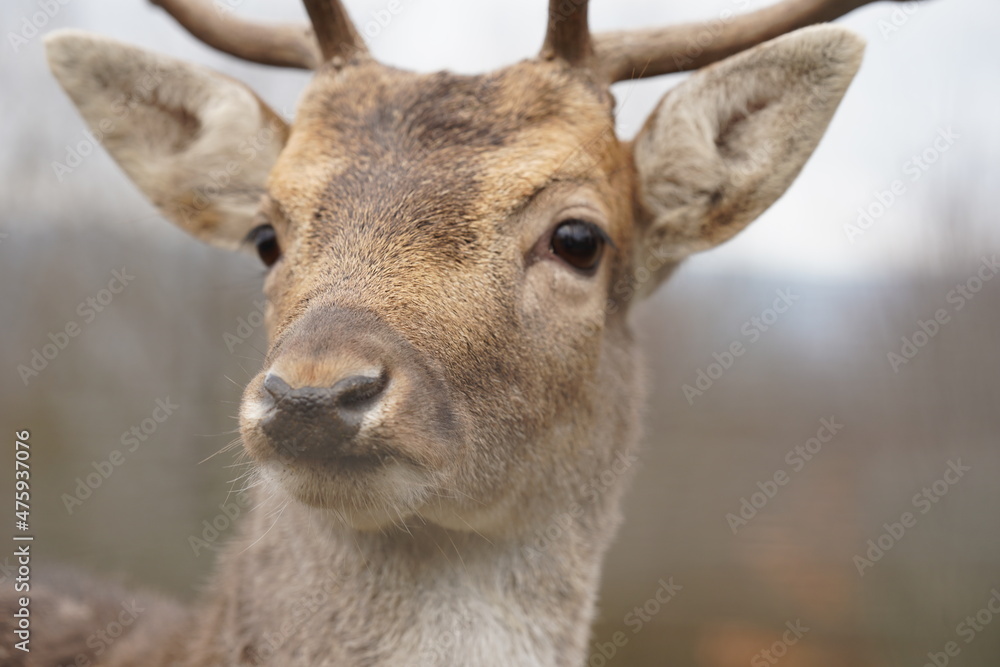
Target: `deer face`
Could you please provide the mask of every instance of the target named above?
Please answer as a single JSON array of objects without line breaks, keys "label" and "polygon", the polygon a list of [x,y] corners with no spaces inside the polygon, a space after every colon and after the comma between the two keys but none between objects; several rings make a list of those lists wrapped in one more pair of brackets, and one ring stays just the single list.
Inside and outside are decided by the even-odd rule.
[{"label": "deer face", "polygon": [[437,521],[485,529],[498,507],[525,495],[523,485],[540,472],[551,478],[573,457],[572,442],[560,434],[593,427],[600,364],[619,355],[602,347],[623,342],[604,333],[611,284],[627,272],[633,233],[631,163],[613,134],[610,98],[553,64],[522,64],[489,76],[415,75],[369,63],[341,71],[321,71],[303,98],[289,139],[270,174],[259,216],[268,251],[281,250],[266,279],[272,342],[264,369],[246,389],[241,422],[245,443],[264,476],[307,504],[336,509],[357,525],[380,525],[416,513]]},{"label": "deer face", "polygon": [[[563,47],[565,57],[542,57],[484,76],[420,75],[379,66],[361,53],[320,66],[289,129],[244,86],[206,70],[113,42],[67,31],[49,39],[49,59],[58,78],[123,168],[169,218],[198,237],[223,246],[255,245],[266,264],[270,344],[263,368],[245,390],[240,420],[245,447],[268,487],[359,528],[378,528],[414,516],[449,528],[499,532],[537,524],[585,494],[586,483],[610,469],[629,441],[636,408],[632,352],[625,316],[637,293],[649,291],[686,256],[731,238],[783,193],[813,150],[860,62],[861,43],[841,28],[810,28],[762,45],[699,72],[668,93],[633,143],[616,140],[608,83],[573,62],[588,47],[557,33],[550,27],[550,48]],[[99,126],[122,97],[134,90],[129,114],[104,129]]]}]

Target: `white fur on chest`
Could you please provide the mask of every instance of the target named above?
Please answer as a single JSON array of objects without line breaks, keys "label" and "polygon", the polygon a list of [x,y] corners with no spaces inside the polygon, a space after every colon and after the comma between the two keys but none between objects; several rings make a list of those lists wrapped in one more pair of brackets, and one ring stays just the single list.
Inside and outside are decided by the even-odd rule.
[{"label": "white fur on chest", "polygon": [[[282,609],[281,619],[292,622],[261,633],[256,650],[260,664],[277,667],[314,667],[324,665],[340,667],[382,665],[422,667],[437,667],[457,665],[547,667],[566,663],[567,655],[560,656],[550,639],[563,629],[558,618],[547,620],[528,613],[509,594],[502,596],[463,586],[464,576],[434,590],[413,591],[405,597],[389,591],[360,617],[342,606],[344,600],[331,596],[313,609]],[[322,649],[315,645],[318,638],[327,646]]]}]

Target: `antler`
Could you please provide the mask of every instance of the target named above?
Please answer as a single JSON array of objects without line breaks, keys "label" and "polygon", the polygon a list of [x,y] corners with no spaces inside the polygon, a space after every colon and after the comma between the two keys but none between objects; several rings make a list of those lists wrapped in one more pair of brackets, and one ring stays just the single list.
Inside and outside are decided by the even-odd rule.
[{"label": "antler", "polygon": [[[591,37],[587,18],[588,0],[549,0],[548,28],[540,56],[547,59],[561,59],[572,65],[593,69],[604,81],[613,82],[629,78],[641,78],[696,69],[800,27],[835,19],[875,0],[786,0],[742,16],[722,16],[712,21],[633,31],[610,32]],[[264,25],[217,12],[204,0],[149,0],[165,10],[198,39],[219,50],[249,61],[270,65],[314,69],[324,62],[367,53],[365,45],[339,0],[303,0],[314,28],[290,24]]]},{"label": "antler", "polygon": [[286,24],[269,25],[243,20],[230,13],[221,12],[205,0],[149,0],[152,4],[160,6],[194,36],[211,47],[245,60],[269,65],[307,69],[315,69],[325,62],[338,57],[345,58],[357,53],[367,53],[366,48],[339,0],[303,0],[313,26]]},{"label": "antler", "polygon": [[308,26],[284,24],[268,25],[242,20],[232,13],[225,14],[214,9],[211,3],[200,0],[150,0],[151,3],[162,8],[195,37],[213,48],[245,60],[263,64],[306,69],[315,69],[323,62],[312,30]]},{"label": "antler", "polygon": [[303,0],[315,31],[324,60],[329,61],[339,57],[345,59],[357,53],[367,53],[367,49],[350,19],[340,0]]},{"label": "antler", "polygon": [[588,0],[549,0],[548,26],[545,40],[540,56],[546,59],[560,58],[575,65],[584,63],[593,55],[593,51],[587,18]]},{"label": "antler", "polygon": [[612,82],[630,78],[640,78],[696,69],[712,63],[790,31],[816,23],[831,21],[874,0],[785,0],[745,15],[701,23],[678,25],[655,29],[606,33],[595,37],[596,60],[603,76]]},{"label": "antler", "polygon": [[677,25],[653,29],[604,33],[590,37],[587,27],[587,0],[550,0],[549,19],[546,39],[540,56],[546,58],[559,57],[574,65],[592,67],[604,81],[613,82],[631,78],[641,78],[696,69],[793,30],[816,23],[830,21],[875,0],[789,0],[740,16],[722,16],[713,21]]}]

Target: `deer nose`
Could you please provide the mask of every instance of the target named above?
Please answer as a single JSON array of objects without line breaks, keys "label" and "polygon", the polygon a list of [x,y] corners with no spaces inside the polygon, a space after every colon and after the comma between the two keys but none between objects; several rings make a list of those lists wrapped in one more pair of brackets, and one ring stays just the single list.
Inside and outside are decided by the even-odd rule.
[{"label": "deer nose", "polygon": [[260,425],[264,432],[277,446],[280,452],[297,460],[329,461],[342,458],[365,456],[364,452],[353,451],[351,445],[365,418],[378,403],[388,383],[388,374],[384,370],[374,375],[352,375],[338,380],[330,387],[292,387],[276,373],[270,372],[264,377],[263,386],[271,409]]}]

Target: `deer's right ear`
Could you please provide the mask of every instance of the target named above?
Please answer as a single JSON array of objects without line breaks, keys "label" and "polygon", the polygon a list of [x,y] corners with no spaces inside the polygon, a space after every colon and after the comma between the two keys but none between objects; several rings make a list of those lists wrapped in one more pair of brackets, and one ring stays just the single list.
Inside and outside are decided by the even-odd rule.
[{"label": "deer's right ear", "polygon": [[776,201],[791,184],[819,142],[861,62],[865,42],[845,28],[821,24],[789,33],[698,71],[667,94],[634,141],[633,152],[638,175],[640,203],[647,217],[642,262],[653,268],[650,289],[687,255],[714,247],[734,236]]},{"label": "deer's right ear", "polygon": [[236,248],[254,225],[254,217],[269,173],[288,136],[288,125],[243,84],[207,69],[81,31],[61,30],[46,36],[46,49],[50,67],[93,133],[131,179],[166,217],[193,235],[212,244]]}]

